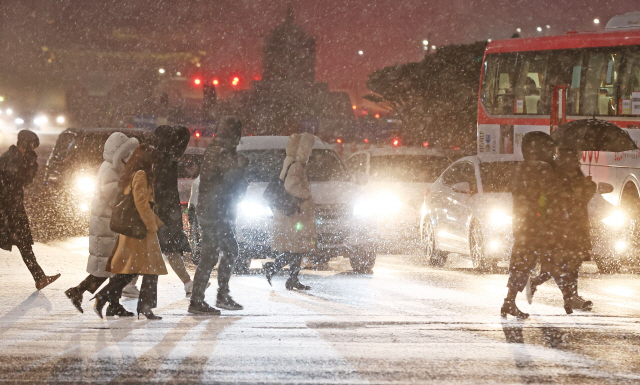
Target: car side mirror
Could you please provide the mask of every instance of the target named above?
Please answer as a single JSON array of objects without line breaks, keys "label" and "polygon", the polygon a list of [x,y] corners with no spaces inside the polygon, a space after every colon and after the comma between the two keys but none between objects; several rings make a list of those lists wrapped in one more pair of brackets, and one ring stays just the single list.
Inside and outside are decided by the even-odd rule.
[{"label": "car side mirror", "polygon": [[355,171],[354,174],[355,183],[358,185],[365,185],[368,183],[369,179],[368,175],[366,173],[359,171]]},{"label": "car side mirror", "polygon": [[452,186],[452,189],[457,192],[466,194],[470,194],[471,192],[471,187],[469,182],[458,182]]},{"label": "car side mirror", "polygon": [[601,194],[606,194],[610,193],[614,191],[614,189],[613,185],[604,182],[600,182],[597,186],[597,192]]}]

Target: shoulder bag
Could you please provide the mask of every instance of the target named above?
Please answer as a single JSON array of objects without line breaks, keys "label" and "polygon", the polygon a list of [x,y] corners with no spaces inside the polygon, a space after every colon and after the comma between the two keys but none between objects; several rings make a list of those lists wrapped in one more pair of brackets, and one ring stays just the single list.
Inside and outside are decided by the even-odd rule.
[{"label": "shoulder bag", "polygon": [[302,199],[294,196],[287,192],[285,188],[285,181],[289,170],[295,161],[288,166],[285,175],[284,180],[280,179],[278,174],[275,176],[268,185],[263,194],[263,197],[271,207],[273,209],[275,208],[287,216],[290,216],[299,211],[299,207]]},{"label": "shoulder bag", "polygon": [[142,239],[146,238],[147,234],[147,229],[135,205],[133,193],[133,177],[130,186],[130,194],[119,193],[116,206],[113,210],[110,222],[110,229],[114,232],[131,238]]}]

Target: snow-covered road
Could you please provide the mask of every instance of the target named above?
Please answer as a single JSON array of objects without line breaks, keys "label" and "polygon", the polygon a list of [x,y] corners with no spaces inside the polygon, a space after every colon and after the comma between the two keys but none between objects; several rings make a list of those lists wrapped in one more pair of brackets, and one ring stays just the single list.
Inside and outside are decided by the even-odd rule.
[{"label": "snow-covered road", "polygon": [[[404,256],[380,256],[372,275],[352,275],[347,261],[332,263],[330,270],[321,272],[304,271],[301,280],[313,288],[308,293],[288,292],[284,287],[285,276],[276,277],[272,288],[261,275],[234,276],[231,282],[232,294],[246,309],[239,312],[224,311],[222,317],[197,317],[186,314],[188,304],[180,281],[173,273],[160,277],[158,314],[165,318],[159,322],[132,318],[101,320],[92,312],[88,294],[84,302],[85,314],[79,314],[65,297],[64,290],[84,279],[88,238],[76,238],[35,246],[36,255],[47,273],[61,272],[63,278],[38,293],[17,251],[0,253],[0,382],[44,382],[265,383],[640,383],[640,281],[636,275],[600,276],[593,266],[586,266],[581,282],[582,295],[595,303],[594,311],[565,315],[561,305],[561,295],[552,282],[541,287],[531,307],[520,297],[518,305],[533,315],[528,321],[502,320],[498,314],[505,293],[506,274],[481,275],[470,270],[468,261],[454,258],[442,270],[422,266]],[[135,299],[122,302],[128,309],[135,310]],[[207,292],[209,298],[216,296],[213,285]]]}]

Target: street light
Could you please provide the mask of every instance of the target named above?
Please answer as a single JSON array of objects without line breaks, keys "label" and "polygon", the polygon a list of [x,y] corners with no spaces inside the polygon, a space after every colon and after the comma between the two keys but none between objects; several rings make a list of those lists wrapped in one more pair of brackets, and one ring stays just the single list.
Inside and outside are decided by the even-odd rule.
[{"label": "street light", "polygon": [[521,33],[522,29],[521,31],[521,28],[517,28],[516,31],[519,33]]},{"label": "street light", "polygon": [[165,69],[163,68],[159,68],[158,72],[161,74],[164,74],[165,73]]},{"label": "street light", "polygon": [[601,21],[597,18],[596,17],[593,21],[594,24],[599,24],[600,22]]},{"label": "street light", "polygon": [[0,102],[3,102],[4,101],[4,97],[2,96],[0,96]]},{"label": "street light", "polygon": [[542,32],[542,27],[538,27],[535,29],[539,32]]},{"label": "street light", "polygon": [[546,25],[546,28],[549,29],[551,28],[550,25]]},{"label": "street light", "polygon": [[359,50],[358,53],[358,55],[362,56],[364,53],[362,50]]},{"label": "street light", "polygon": [[436,48],[436,45],[432,45],[431,48],[433,50],[437,49]]}]

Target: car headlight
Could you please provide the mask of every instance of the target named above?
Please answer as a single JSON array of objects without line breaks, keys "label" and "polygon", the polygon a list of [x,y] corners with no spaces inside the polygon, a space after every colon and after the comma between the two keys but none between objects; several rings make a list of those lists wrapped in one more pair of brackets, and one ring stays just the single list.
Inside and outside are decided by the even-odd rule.
[{"label": "car headlight", "polygon": [[250,217],[262,217],[272,215],[272,210],[268,206],[261,203],[255,200],[245,199],[239,203],[239,208],[242,215]]},{"label": "car headlight", "polygon": [[397,214],[403,205],[402,201],[396,194],[389,192],[382,192],[371,198],[364,198],[356,202],[354,209],[354,216],[367,217],[373,215],[385,216]]},{"label": "car headlight", "polygon": [[614,212],[609,216],[603,219],[602,222],[607,225],[613,227],[618,228],[622,226],[626,223],[626,217],[622,211],[618,210]]},{"label": "car headlight", "polygon": [[76,187],[79,192],[84,194],[88,194],[93,192],[94,190],[94,186],[95,182],[93,178],[85,176],[80,176],[76,181]]},{"label": "car headlight", "polygon": [[502,226],[507,225],[512,223],[512,216],[507,215],[503,211],[496,209],[497,210],[493,210],[490,214],[490,221],[493,225]]}]

